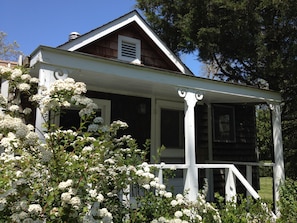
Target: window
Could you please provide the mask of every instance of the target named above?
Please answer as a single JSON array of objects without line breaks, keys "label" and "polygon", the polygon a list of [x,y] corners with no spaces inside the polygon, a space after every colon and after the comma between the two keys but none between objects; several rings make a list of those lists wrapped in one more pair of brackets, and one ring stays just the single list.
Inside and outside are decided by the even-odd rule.
[{"label": "window", "polygon": [[168,148],[175,149],[179,149],[184,148],[184,114],[183,110],[163,109],[161,109],[161,144],[167,147]]},{"label": "window", "polygon": [[[185,164],[184,133],[184,103],[173,102],[169,101],[158,100],[156,106],[157,111],[156,116],[157,124],[156,128],[157,144],[157,148],[163,145],[165,146],[165,150],[161,151],[161,154],[157,154],[157,157],[161,163],[162,162],[174,164]],[[184,186],[185,177],[183,169],[177,169],[172,172],[172,176],[168,176],[167,182],[168,188],[173,187],[173,193],[175,194],[183,192]]]},{"label": "window", "polygon": [[124,36],[119,35],[118,38],[118,57],[119,59],[133,63],[139,64],[141,63],[140,47],[140,40]]},{"label": "window", "polygon": [[[64,129],[70,129],[73,127],[78,128],[80,123],[79,109],[75,107],[64,109],[63,109],[60,116],[56,122],[56,124],[60,126]],[[110,124],[110,116],[111,102],[108,100],[97,99],[93,99],[94,103],[98,104],[98,109],[96,112],[96,116],[104,118],[103,119],[104,124]]]},{"label": "window", "polygon": [[184,151],[185,153],[184,146],[184,104],[182,103],[172,102],[168,101],[158,100],[157,103],[157,112],[156,116],[157,120],[157,127],[156,131],[157,135],[157,146],[159,149],[162,145],[165,146],[165,150],[161,154],[160,161],[167,163],[184,163],[184,156],[185,158]]},{"label": "window", "polygon": [[235,122],[234,107],[228,106],[216,105],[214,106],[213,107],[213,125],[214,141],[219,142],[235,142]]}]

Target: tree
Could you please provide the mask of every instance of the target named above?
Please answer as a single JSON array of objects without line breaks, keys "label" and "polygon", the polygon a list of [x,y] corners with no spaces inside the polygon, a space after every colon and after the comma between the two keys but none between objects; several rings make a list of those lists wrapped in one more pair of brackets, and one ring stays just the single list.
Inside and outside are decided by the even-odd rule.
[{"label": "tree", "polygon": [[19,48],[19,46],[15,40],[13,43],[8,43],[6,40],[7,34],[2,31],[0,31],[0,60],[6,60],[13,61],[17,61],[19,56],[23,54],[22,52],[18,50]]},{"label": "tree", "polygon": [[297,143],[296,137],[294,137],[297,127],[297,80],[295,73],[297,69],[297,2],[293,0],[277,0],[273,1],[263,0],[244,0],[240,1],[234,0],[190,0],[186,1],[178,0],[160,0],[156,1],[138,0],[137,7],[143,11],[148,21],[154,29],[169,46],[173,49],[175,53],[199,51],[198,59],[214,67],[216,71],[215,75],[223,80],[262,87],[268,87],[281,92],[283,99],[283,125],[286,154],[291,154],[291,164],[297,163],[295,150]]},{"label": "tree", "polygon": [[259,151],[260,155],[259,159],[262,160],[266,160],[271,161],[273,156],[273,143],[272,141],[270,120],[271,120],[269,108],[266,107],[268,106],[260,106],[256,109],[257,123],[257,144]]}]

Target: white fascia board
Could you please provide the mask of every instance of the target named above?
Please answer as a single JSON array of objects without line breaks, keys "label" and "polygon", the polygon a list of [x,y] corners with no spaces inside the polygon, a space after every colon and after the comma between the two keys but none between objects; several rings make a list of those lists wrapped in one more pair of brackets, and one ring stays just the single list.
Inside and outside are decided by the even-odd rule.
[{"label": "white fascia board", "polygon": [[[234,96],[251,99],[250,102],[254,101],[255,102],[272,102],[281,103],[281,96],[278,92],[247,86],[236,84],[222,82],[194,76],[184,75],[180,73],[172,72],[125,63],[91,56],[75,52],[70,52],[58,49],[46,47],[39,47],[32,56],[33,61],[38,62],[38,61],[52,66],[68,68],[83,73],[83,71],[91,72],[95,74],[101,73],[106,74],[113,78],[117,77],[126,79],[144,82],[153,86],[155,84],[159,86],[170,86],[177,89],[180,88],[196,91],[207,94],[208,92],[220,95],[230,96]],[[30,66],[35,66],[32,62]]]},{"label": "white fascia board", "polygon": [[134,11],[124,16],[105,25],[86,34],[59,47],[58,48],[70,51],[74,51],[95,41],[133,22],[136,22],[161,50],[177,67],[183,74],[192,74],[192,72],[186,67],[183,64],[178,58],[159,38],[151,29],[147,24],[138,14],[138,13]]}]

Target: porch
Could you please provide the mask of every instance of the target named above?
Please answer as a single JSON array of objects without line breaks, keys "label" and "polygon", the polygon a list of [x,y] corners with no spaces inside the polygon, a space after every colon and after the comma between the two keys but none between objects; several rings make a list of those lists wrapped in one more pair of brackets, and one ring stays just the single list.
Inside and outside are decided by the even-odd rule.
[{"label": "porch", "polygon": [[[183,182],[183,190],[188,192],[188,198],[194,201],[197,197],[199,189],[199,170],[205,169],[207,182],[209,182],[210,188],[208,195],[212,197],[214,183],[212,169],[220,169],[225,171],[225,199],[228,201],[236,200],[236,178],[246,190],[246,195],[251,196],[255,199],[261,198],[257,192],[252,186],[252,167],[261,165],[273,167],[273,195],[275,212],[278,213],[277,202],[279,199],[279,189],[281,182],[285,180],[284,171],[281,126],[281,114],[280,105],[276,103],[270,104],[270,107],[272,115],[272,120],[274,151],[274,163],[267,163],[261,164],[257,162],[219,161],[213,160],[212,154],[213,130],[213,126],[210,122],[208,126],[209,148],[208,147],[210,160],[206,163],[200,164],[196,162],[195,137],[195,115],[194,108],[197,102],[203,99],[203,95],[198,91],[179,89],[178,93],[180,97],[184,98],[184,122],[185,156],[185,164],[166,164],[164,163],[151,165],[158,169],[159,180],[162,182],[164,169],[182,169],[184,173]],[[240,165],[245,166],[246,172],[246,177],[241,173],[235,165]]]},{"label": "porch", "polygon": [[[88,90],[120,95],[146,98],[150,101],[151,131],[151,157],[156,153],[156,149],[161,145],[159,127],[161,116],[158,112],[162,106],[158,103],[162,101],[167,103],[182,104],[183,115],[184,143],[183,148],[184,159],[178,163],[151,164],[159,169],[159,178],[163,181],[163,170],[174,168],[181,170],[184,174],[182,178],[183,184],[183,190],[187,190],[189,199],[196,199],[199,187],[199,170],[207,169],[207,177],[211,183],[211,170],[220,169],[224,171],[226,181],[225,190],[226,198],[230,200],[236,195],[235,178],[239,180],[247,190],[249,194],[255,198],[260,198],[251,185],[251,167],[255,163],[245,163],[248,175],[244,177],[234,165],[234,160],[230,163],[217,163],[213,156],[213,129],[211,108],[213,104],[220,103],[234,104],[238,103],[253,104],[269,104],[272,114],[272,119],[274,150],[274,197],[276,202],[279,198],[279,187],[284,178],[284,170],[281,125],[280,95],[276,92],[245,86],[200,78],[175,72],[111,60],[63,50],[46,47],[40,47],[32,54],[31,61],[32,73],[39,77],[42,85],[48,86],[57,79],[71,77],[78,81],[82,81],[87,84]],[[208,162],[202,164],[197,161],[195,128],[195,107],[198,103],[202,103],[208,107],[207,132]],[[42,123],[37,110],[37,118],[36,127],[41,129]]]}]

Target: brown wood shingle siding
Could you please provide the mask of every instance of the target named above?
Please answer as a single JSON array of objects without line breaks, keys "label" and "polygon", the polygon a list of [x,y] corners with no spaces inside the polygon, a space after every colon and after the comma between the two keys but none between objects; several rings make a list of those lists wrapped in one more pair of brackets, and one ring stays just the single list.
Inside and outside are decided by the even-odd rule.
[{"label": "brown wood shingle siding", "polygon": [[221,161],[236,161],[253,162],[257,162],[256,149],[255,151],[256,145],[256,141],[255,137],[256,133],[255,127],[255,110],[254,106],[242,105],[235,105],[235,134],[236,138],[235,142],[226,143],[220,142],[213,142],[213,159]]},{"label": "brown wood shingle siding", "polygon": [[[252,105],[233,105],[235,108],[235,134],[236,138],[235,142],[213,142],[213,160],[218,161],[225,161],[248,162],[258,162],[256,150],[256,131],[255,126],[256,122],[255,115],[255,107]],[[214,190],[218,192],[222,195],[224,195],[225,178],[225,174],[224,170],[214,170]],[[253,167],[253,187],[257,190],[259,187],[259,175],[257,167]],[[245,166],[241,165],[235,165],[245,177],[246,171]],[[242,186],[238,181],[237,186],[237,191],[240,193],[246,193]]]},{"label": "brown wood shingle siding", "polygon": [[199,163],[205,163],[206,160],[209,160],[208,153],[208,120],[207,109],[207,105],[196,105],[195,109],[196,117],[195,121],[196,131],[196,162]]}]

